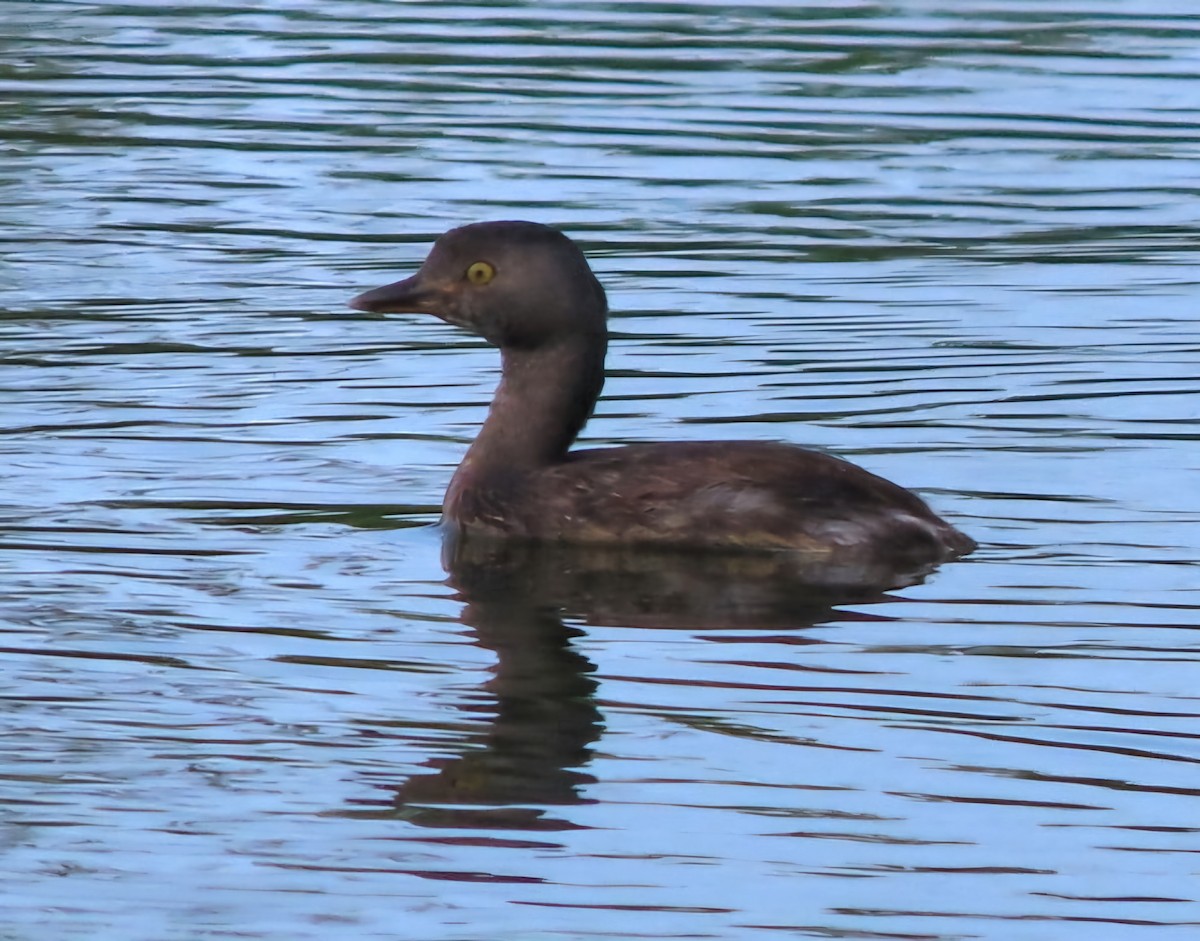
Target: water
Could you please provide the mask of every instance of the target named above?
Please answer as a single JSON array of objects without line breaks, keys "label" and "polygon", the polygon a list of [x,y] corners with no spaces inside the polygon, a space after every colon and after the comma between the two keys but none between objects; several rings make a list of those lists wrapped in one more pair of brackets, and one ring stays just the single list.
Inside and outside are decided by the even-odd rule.
[{"label": "water", "polygon": [[[1116,0],[782,4],[277,2],[191,5],[0,2],[0,442],[0,631],[0,937],[16,939],[391,938],[488,939],[844,937],[964,939],[1193,938],[1198,924],[1196,774],[1200,343],[1197,309],[1200,23],[1190,2]],[[412,270],[438,232],[466,220],[527,217],[562,226],[588,250],[614,305],[609,383],[587,442],[720,438],[781,439],[826,448],[916,489],[984,546],[923,584],[888,594],[818,595],[760,572],[695,571],[657,562],[574,567],[538,559],[459,561],[446,576],[434,522],[445,483],[483,416],[497,373],[494,352],[434,321],[348,315],[346,298]]]}]

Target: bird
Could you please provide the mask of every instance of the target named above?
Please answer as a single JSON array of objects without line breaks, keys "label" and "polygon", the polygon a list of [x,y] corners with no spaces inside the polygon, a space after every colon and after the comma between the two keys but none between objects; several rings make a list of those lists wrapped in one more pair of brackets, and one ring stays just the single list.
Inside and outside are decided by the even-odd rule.
[{"label": "bird", "polygon": [[973,551],[975,541],[935,514],[917,494],[835,456],[785,443],[765,441],[681,441],[571,450],[602,392],[608,338],[606,293],[577,244],[556,228],[530,221],[491,221],[462,225],[438,237],[415,275],[360,294],[349,302],[353,309],[376,314],[426,313],[481,337],[500,351],[501,376],[486,418],[450,481],[443,504],[442,523],[459,538],[526,541],[567,546],[673,549],[708,552],[788,552],[841,564],[933,566]]}]

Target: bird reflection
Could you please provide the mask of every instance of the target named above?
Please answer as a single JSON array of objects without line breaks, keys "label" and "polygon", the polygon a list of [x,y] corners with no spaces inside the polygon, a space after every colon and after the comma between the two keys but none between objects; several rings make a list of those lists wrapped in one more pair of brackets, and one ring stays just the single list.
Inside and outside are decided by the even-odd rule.
[{"label": "bird reflection", "polygon": [[580,788],[595,779],[580,770],[591,758],[590,746],[599,736],[603,721],[593,698],[597,685],[590,675],[595,667],[570,644],[582,631],[567,626],[553,605],[545,603],[521,571],[457,564],[449,559],[452,583],[465,603],[460,620],[475,630],[480,645],[496,653],[494,677],[483,686],[494,701],[493,714],[478,746],[457,756],[428,761],[433,773],[414,776],[396,790],[396,805],[409,808],[408,818],[421,825],[485,828],[562,829],[570,825],[545,815],[542,806],[580,803]]},{"label": "bird reflection", "polygon": [[577,826],[554,814],[552,807],[586,803],[585,787],[596,779],[585,771],[604,722],[595,702],[594,665],[571,645],[582,632],[565,621],[615,626],[700,629],[793,630],[832,620],[865,617],[861,612],[838,611],[835,605],[883,600],[885,589],[921,580],[921,573],[868,573],[826,568],[788,553],[720,554],[611,549],[595,550],[544,544],[447,540],[443,560],[451,585],[464,603],[461,620],[476,631],[479,643],[496,654],[493,678],[483,687],[493,700],[487,727],[473,747],[457,756],[430,759],[428,769],[395,788],[394,806],[407,820],[421,826],[472,829],[562,830]]}]

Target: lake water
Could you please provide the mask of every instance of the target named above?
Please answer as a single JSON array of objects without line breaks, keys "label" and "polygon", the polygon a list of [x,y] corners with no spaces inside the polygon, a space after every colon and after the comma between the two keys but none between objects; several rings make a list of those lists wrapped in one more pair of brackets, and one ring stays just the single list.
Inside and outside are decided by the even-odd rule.
[{"label": "lake water", "polygon": [[[1186,0],[998,0],[789,3],[245,1],[196,5],[10,0],[0,3],[0,933],[4,941],[266,939],[563,941],[582,938],[1193,939],[1200,924],[1200,322],[1200,16]],[[482,419],[498,373],[495,351],[430,318],[354,316],[347,298],[412,271],[444,228],[486,218],[530,218],[562,227],[587,250],[613,304],[609,382],[586,442],[747,438],[823,447],[915,489],[983,545],[920,585],[886,593],[820,594],[758,574],[639,565],[595,571],[529,559],[443,567],[436,521],[443,488]]]}]

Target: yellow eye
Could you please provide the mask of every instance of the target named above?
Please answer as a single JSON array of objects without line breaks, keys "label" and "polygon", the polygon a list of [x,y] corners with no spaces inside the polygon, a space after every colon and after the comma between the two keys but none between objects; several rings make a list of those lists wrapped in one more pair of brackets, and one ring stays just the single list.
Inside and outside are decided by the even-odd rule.
[{"label": "yellow eye", "polygon": [[495,274],[495,268],[489,263],[482,261],[477,261],[469,266],[466,272],[466,276],[469,282],[475,285],[484,285],[490,282],[493,278]]}]

